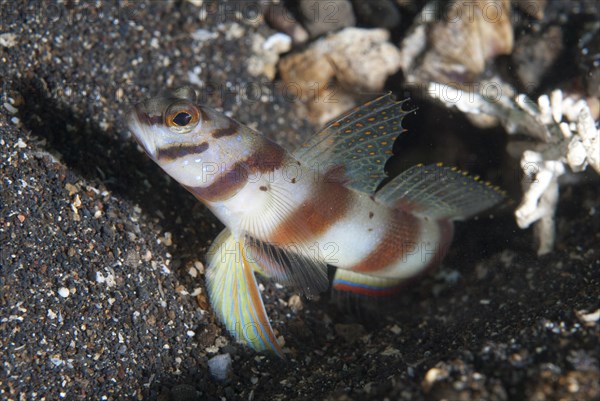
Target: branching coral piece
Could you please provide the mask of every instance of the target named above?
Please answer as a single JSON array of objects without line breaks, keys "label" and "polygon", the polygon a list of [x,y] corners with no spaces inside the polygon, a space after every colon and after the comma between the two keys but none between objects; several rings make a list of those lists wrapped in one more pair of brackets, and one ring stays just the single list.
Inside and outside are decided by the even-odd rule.
[{"label": "branching coral piece", "polygon": [[[558,178],[565,173],[567,165],[573,173],[584,171],[589,163],[600,175],[600,131],[596,127],[586,100],[574,100],[569,97],[565,98],[562,91],[556,90],[549,95],[542,95],[536,104],[523,94],[515,96],[502,94],[513,92],[512,88],[498,80],[493,83],[503,90],[495,91],[493,97],[488,96],[481,91],[469,93],[437,83],[430,83],[429,93],[448,107],[456,107],[463,112],[472,115],[485,115],[494,117],[501,123],[509,134],[523,134],[532,138],[536,142],[514,142],[509,145],[509,151],[521,159],[521,168],[524,174],[523,185],[524,195],[521,203],[515,212],[517,223],[522,228],[526,228],[535,222],[534,231],[538,246],[538,254],[545,254],[552,250],[555,238],[554,216],[558,201],[559,187]],[[486,87],[484,82],[479,88]],[[442,92],[447,96],[439,96]],[[441,92],[440,87],[446,88]]]}]

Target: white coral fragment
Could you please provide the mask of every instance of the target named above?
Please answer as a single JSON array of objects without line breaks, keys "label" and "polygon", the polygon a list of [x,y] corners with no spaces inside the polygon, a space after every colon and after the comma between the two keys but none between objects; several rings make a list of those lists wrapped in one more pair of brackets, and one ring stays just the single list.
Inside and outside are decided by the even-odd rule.
[{"label": "white coral fragment", "polygon": [[523,229],[529,227],[532,223],[537,222],[535,230],[538,241],[538,254],[544,254],[551,251],[554,243],[555,235],[554,213],[557,205],[559,192],[558,177],[566,171],[562,162],[550,160],[544,160],[544,156],[540,153],[528,150],[524,152],[521,162],[521,167],[525,174],[524,183],[524,195],[521,203],[515,212],[517,223]]},{"label": "white coral fragment", "polygon": [[[429,94],[449,107],[455,107],[467,114],[493,116],[501,123],[509,134],[524,134],[536,140],[525,144],[513,143],[511,148],[521,153],[521,168],[524,174],[523,187],[524,193],[522,202],[514,213],[518,224],[522,229],[534,224],[534,234],[538,243],[538,254],[545,254],[552,250],[555,238],[555,229],[554,216],[558,201],[559,189],[558,178],[566,172],[566,166],[574,173],[584,171],[589,164],[600,175],[600,130],[597,129],[586,100],[565,97],[563,91],[555,90],[549,95],[541,95],[537,104],[522,94],[513,97],[502,94],[493,98],[487,97],[482,92],[468,93],[456,88],[450,88],[443,91],[439,89],[440,83],[430,83]],[[499,87],[509,89],[504,93],[511,93],[512,88],[497,79],[496,83]],[[448,97],[440,96],[441,93],[452,94],[452,101],[448,101]]]},{"label": "white coral fragment", "polygon": [[582,145],[586,152],[586,160],[599,175],[600,173],[600,130],[596,129],[594,120],[593,119],[589,108],[586,103],[579,113],[577,121],[577,129]]}]

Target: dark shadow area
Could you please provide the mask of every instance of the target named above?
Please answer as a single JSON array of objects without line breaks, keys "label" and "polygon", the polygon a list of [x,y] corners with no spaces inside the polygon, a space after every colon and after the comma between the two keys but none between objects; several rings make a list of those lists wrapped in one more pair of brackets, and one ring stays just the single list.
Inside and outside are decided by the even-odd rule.
[{"label": "dark shadow area", "polygon": [[[104,131],[88,116],[78,115],[66,106],[52,98],[44,81],[36,78],[19,82],[15,87],[23,96],[25,102],[19,109],[19,117],[26,129],[30,130],[32,134],[45,141],[48,151],[56,156],[76,174],[80,175],[91,182],[101,184],[118,197],[139,205],[152,218],[157,219],[162,230],[172,232],[174,245],[178,250],[175,257],[179,259],[194,255],[201,259],[200,248],[208,243],[219,231],[211,226],[218,221],[206,209],[140,151],[132,138],[118,138],[116,134]],[[74,177],[69,181],[78,179]]]},{"label": "dark shadow area", "polygon": [[[176,282],[191,286],[189,276],[183,263],[193,260],[204,260],[205,249],[220,230],[218,220],[201,204],[169,177],[142,152],[138,148],[133,138],[119,138],[115,133],[103,130],[88,116],[77,114],[66,105],[60,104],[52,97],[44,81],[38,78],[19,82],[14,87],[26,100],[19,110],[18,116],[25,128],[42,142],[42,147],[68,167],[68,172],[64,182],[74,184],[82,178],[101,191],[103,186],[117,198],[132,204],[123,206],[124,210],[131,210],[133,204],[138,204],[146,216],[157,224],[161,234],[169,231],[172,235],[172,244],[168,250],[174,256],[169,267],[177,278]],[[206,377],[206,366],[196,365],[187,369],[182,368],[182,375],[175,375],[168,371],[163,371],[159,369],[149,373],[144,373],[144,377],[153,377],[153,382],[147,390],[147,395],[160,394],[166,386],[171,387],[179,383],[204,383],[207,392],[217,394],[218,384]],[[199,331],[212,324],[212,320],[200,317],[195,323]],[[195,286],[203,285],[203,280],[196,280]],[[148,296],[138,293],[132,297]],[[170,288],[168,292],[174,292],[176,288]]]}]

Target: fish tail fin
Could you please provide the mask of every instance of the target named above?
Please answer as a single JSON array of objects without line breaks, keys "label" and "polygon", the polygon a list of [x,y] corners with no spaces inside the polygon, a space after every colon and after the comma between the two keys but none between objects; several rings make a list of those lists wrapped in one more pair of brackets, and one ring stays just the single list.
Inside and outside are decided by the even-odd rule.
[{"label": "fish tail fin", "polygon": [[209,296],[213,310],[232,336],[257,351],[271,351],[283,358],[283,352],[277,341],[267,316],[254,273],[260,270],[246,256],[242,240],[234,237],[228,229],[224,229],[215,240],[208,253],[207,284]]},{"label": "fish tail fin", "polygon": [[374,197],[377,201],[394,208],[402,207],[416,213],[436,219],[462,220],[477,214],[495,205],[504,199],[504,192],[486,182],[480,181],[478,177],[470,177],[466,173],[454,168],[446,167],[441,164],[419,165],[410,168],[394,178],[379,190]]}]

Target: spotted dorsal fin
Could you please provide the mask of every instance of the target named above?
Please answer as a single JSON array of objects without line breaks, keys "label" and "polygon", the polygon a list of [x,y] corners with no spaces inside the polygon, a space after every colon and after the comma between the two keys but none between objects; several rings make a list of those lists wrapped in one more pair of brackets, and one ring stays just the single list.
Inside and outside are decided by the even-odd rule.
[{"label": "spotted dorsal fin", "polygon": [[342,166],[346,176],[345,185],[352,188],[369,194],[373,193],[382,179],[386,177],[384,170],[384,164],[391,155],[394,141],[403,131],[401,124],[402,118],[410,112],[402,109],[403,102],[396,102],[392,95],[389,93],[352,110],[329,124],[294,152],[294,156],[309,166],[323,172],[328,171],[335,167]]}]

